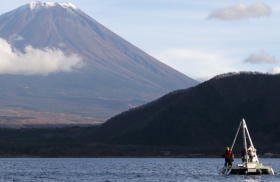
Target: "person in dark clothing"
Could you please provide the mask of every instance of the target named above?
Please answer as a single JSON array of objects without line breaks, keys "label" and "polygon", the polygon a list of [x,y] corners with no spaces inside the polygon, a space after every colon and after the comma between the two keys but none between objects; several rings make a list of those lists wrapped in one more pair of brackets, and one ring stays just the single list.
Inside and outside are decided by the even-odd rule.
[{"label": "person in dark clothing", "polygon": [[225,162],[224,166],[227,167],[227,166],[230,167],[232,166],[231,159],[230,161],[231,151],[229,147],[227,147],[225,151],[225,155],[224,153],[225,158]]},{"label": "person in dark clothing", "polygon": [[244,144],[244,146],[241,154],[242,162],[242,163],[245,162],[246,148]]}]

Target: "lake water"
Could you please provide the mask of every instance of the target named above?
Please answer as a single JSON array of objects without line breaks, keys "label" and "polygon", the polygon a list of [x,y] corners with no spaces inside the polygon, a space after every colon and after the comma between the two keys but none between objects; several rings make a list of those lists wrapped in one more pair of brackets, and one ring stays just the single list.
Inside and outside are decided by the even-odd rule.
[{"label": "lake water", "polygon": [[[167,181],[165,182],[180,181],[206,181],[210,182],[215,181],[233,181],[255,182],[262,181],[280,181],[280,159],[260,159],[263,165],[272,166],[277,175],[222,175],[218,174],[219,169],[223,166],[224,159],[220,158],[215,159],[175,158],[49,158],[2,158],[0,161],[0,182],[18,181],[35,182],[35,181],[50,182],[54,181],[65,182],[78,182],[82,181],[107,182],[157,182]],[[241,159],[235,159],[234,165],[241,161]]]}]

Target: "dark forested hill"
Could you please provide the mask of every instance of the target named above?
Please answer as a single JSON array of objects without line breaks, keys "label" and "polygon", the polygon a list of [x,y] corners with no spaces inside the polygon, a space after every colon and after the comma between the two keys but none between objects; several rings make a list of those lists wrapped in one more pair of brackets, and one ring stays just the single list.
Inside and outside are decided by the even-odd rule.
[{"label": "dark forested hill", "polygon": [[209,148],[230,145],[235,135],[241,119],[245,118],[254,143],[257,147],[261,145],[263,149],[272,145],[278,147],[280,135],[280,75],[269,75],[254,73],[230,73],[228,74],[220,75],[195,87],[188,89],[175,91],[153,102],[135,109],[130,110],[112,118],[102,125],[99,131],[99,139],[111,144],[136,145],[169,146],[185,146],[196,148]]},{"label": "dark forested hill", "polygon": [[[44,152],[46,146],[54,150],[53,145],[60,146],[63,144],[62,151],[67,150],[67,154],[78,150],[75,144],[84,144],[88,146],[84,148],[90,153],[97,152],[99,156],[114,155],[120,156],[138,154],[143,156],[156,155],[155,151],[164,150],[171,150],[173,154],[177,152],[177,154],[215,154],[217,156],[223,152],[226,146],[231,146],[240,122],[243,117],[246,121],[250,134],[259,154],[263,154],[266,152],[271,152],[280,154],[280,144],[279,140],[280,136],[280,75],[271,75],[255,73],[231,73],[220,75],[195,87],[183,90],[178,90],[170,93],[148,104],[127,111],[112,118],[100,126],[93,127],[77,128],[17,130],[10,130],[6,129],[0,132],[0,153],[1,151],[1,144],[6,151],[12,150],[4,143],[18,147],[18,143],[30,143],[33,145],[37,143],[42,147]],[[239,154],[242,148],[242,137],[240,133],[235,146],[234,153]],[[42,149],[36,149],[38,153]],[[97,145],[91,149],[92,145]]]}]

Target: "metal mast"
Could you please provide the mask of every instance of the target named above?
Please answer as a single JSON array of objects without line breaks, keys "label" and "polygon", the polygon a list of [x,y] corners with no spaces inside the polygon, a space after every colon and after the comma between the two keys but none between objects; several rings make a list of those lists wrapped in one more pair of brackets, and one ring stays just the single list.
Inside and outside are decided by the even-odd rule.
[{"label": "metal mast", "polygon": [[242,129],[243,127],[242,133],[243,131],[243,144],[245,147],[246,156],[245,154],[246,157],[246,163],[248,163],[248,159],[247,155],[248,157],[247,148],[246,135],[245,131],[246,127],[247,129],[245,121],[242,117],[241,123]]},{"label": "metal mast", "polygon": [[[244,119],[242,119],[242,121],[244,124],[243,125],[245,129],[248,136],[248,138],[250,142],[250,144],[254,147],[253,143],[250,136],[247,126]],[[258,165],[259,164],[259,160],[258,159],[257,154],[255,151],[255,156],[257,160]],[[246,143],[246,139],[244,139],[245,144]],[[246,151],[246,157],[247,155],[247,150]],[[248,158],[247,161],[248,163]],[[247,149],[247,145],[246,148]]]},{"label": "metal mast", "polygon": [[[245,148],[246,156],[246,163],[248,163],[248,153],[247,148],[248,148],[247,144],[247,140],[246,139],[248,137],[249,140],[251,145],[254,147],[254,146],[249,133],[245,120],[242,117],[242,119],[239,126],[236,134],[232,145],[231,150],[233,150],[234,145],[239,132],[240,128],[242,128],[243,136],[243,145],[244,145],[246,149]],[[256,152],[255,154],[257,159],[257,163],[259,163],[259,161]],[[246,138],[246,133],[247,135],[247,136]]]}]

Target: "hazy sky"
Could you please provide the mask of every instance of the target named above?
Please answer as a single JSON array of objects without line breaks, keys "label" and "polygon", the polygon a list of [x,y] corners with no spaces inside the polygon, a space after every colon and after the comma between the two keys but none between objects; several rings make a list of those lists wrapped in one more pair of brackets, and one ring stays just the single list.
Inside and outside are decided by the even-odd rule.
[{"label": "hazy sky", "polygon": [[[152,56],[183,73],[191,77],[199,80],[203,80],[222,73],[237,71],[256,71],[274,73],[280,73],[280,52],[277,45],[280,41],[280,0],[267,0],[262,2],[251,0],[242,1],[230,0],[134,0],[70,0],[62,1],[58,0],[55,2],[70,2],[86,13],[94,19],[125,39]],[[25,0],[12,0],[8,1],[0,0],[1,5],[0,10],[0,14],[10,11],[20,6],[32,2]]]}]

